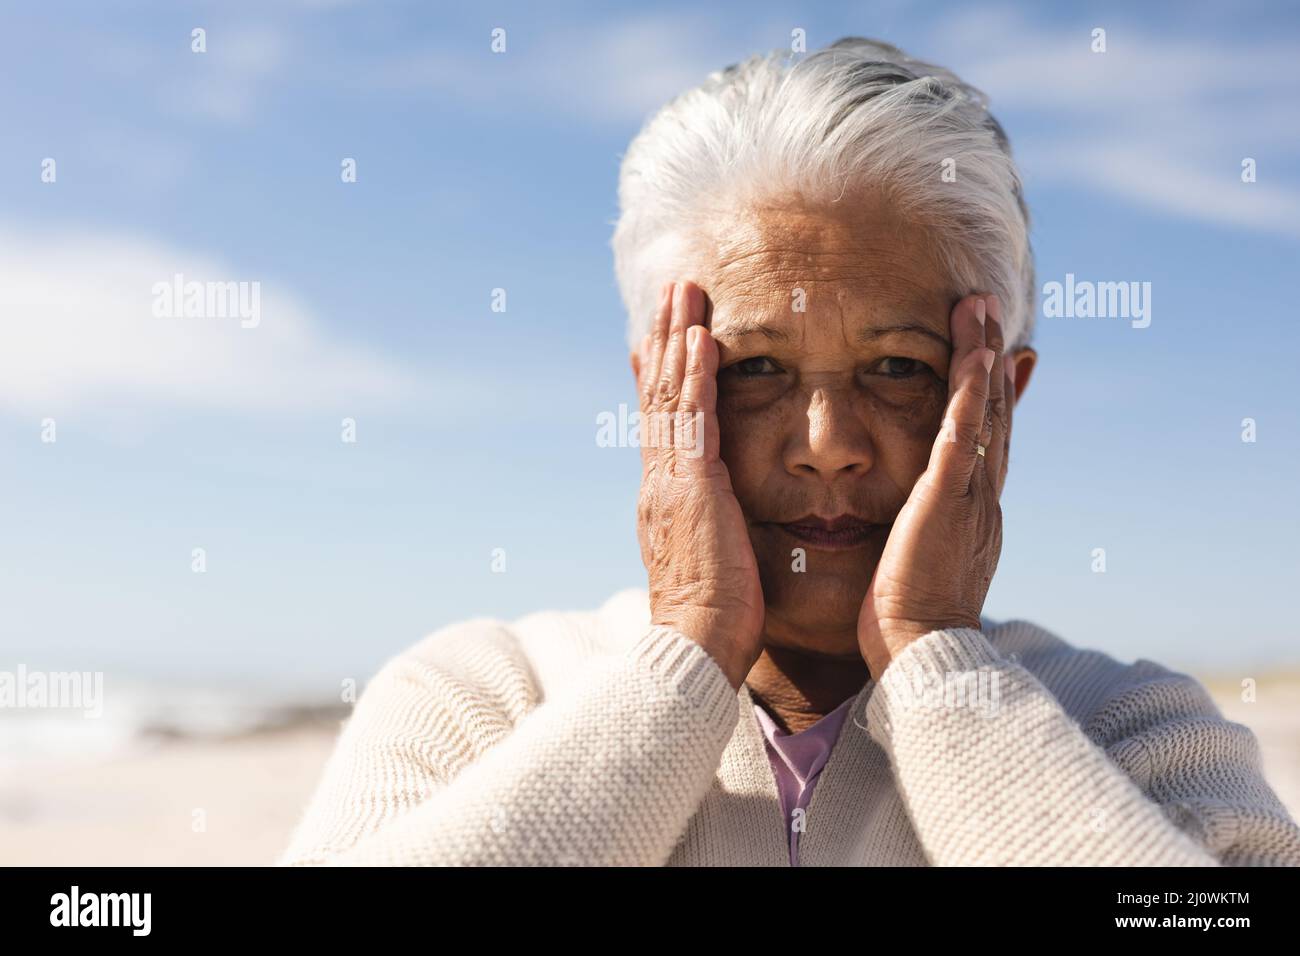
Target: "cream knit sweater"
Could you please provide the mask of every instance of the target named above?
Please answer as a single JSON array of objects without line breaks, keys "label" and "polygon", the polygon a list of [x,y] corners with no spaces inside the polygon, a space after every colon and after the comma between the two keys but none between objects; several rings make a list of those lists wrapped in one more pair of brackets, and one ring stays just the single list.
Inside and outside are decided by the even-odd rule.
[{"label": "cream knit sweater", "polygon": [[[363,691],[280,865],[347,864],[789,865],[788,832],[748,688],[735,692],[709,655],[682,634],[649,626],[645,591],[621,591],[594,613],[541,612],[512,622],[476,619],[438,631],[387,663]],[[1200,683],[1148,661],[1125,665],[1099,652],[1076,649],[1027,621],[933,632],[912,644],[857,695],[801,822],[800,865],[1300,865],[1300,832],[1262,776],[1256,739],[1246,727],[1223,719]]]}]

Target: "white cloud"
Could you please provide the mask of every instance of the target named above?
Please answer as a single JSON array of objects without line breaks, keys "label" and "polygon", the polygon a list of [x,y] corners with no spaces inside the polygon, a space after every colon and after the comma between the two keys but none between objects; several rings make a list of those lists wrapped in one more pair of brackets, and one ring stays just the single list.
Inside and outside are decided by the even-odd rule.
[{"label": "white cloud", "polygon": [[[1183,37],[1151,33],[1131,24],[1104,17],[1108,48],[1103,54],[1091,52],[1093,20],[1079,21],[1072,27],[1041,28],[1016,9],[1000,8],[947,17],[935,34],[937,53],[930,58],[949,66],[989,94],[995,116],[1018,110],[1033,118],[1010,131],[1020,163],[1032,177],[1099,191],[1185,218],[1290,236],[1300,235],[1300,193],[1277,176],[1279,162],[1265,162],[1264,155],[1295,165],[1300,147],[1300,131],[1295,104],[1300,98],[1300,72],[1294,68],[1295,53],[1287,44],[1269,39],[1244,41],[1218,34]],[[1240,161],[1249,156],[1261,162],[1258,183],[1242,184]]]},{"label": "white cloud", "polygon": [[1238,166],[1210,170],[1192,159],[1155,148],[1152,144],[1073,143],[1032,150],[1028,158],[1036,169],[1051,169],[1055,176],[1173,214],[1247,229],[1300,237],[1300,192],[1267,180],[1248,184],[1240,182]]},{"label": "white cloud", "polygon": [[[1288,44],[1269,38],[1244,40],[1219,33],[1165,34],[1106,16],[1107,53],[1091,52],[1093,17],[1047,26],[1020,8],[995,6],[936,17],[930,43],[906,44],[910,52],[946,65],[990,94],[994,114],[1025,116],[1010,130],[1017,155],[1031,180],[1063,183],[1182,217],[1256,231],[1300,236],[1300,191],[1280,180],[1279,165],[1300,162],[1300,129],[1294,104],[1300,101],[1300,75]],[[790,24],[773,22],[728,30],[700,15],[671,13],[586,23],[525,35],[508,34],[508,53],[490,55],[486,27],[481,50],[388,56],[367,73],[372,88],[452,96],[484,110],[541,109],[601,122],[640,121],[673,97],[729,63],[788,42]],[[1240,182],[1240,160],[1248,156],[1260,161],[1260,181],[1249,185]],[[809,38],[813,48],[833,40],[839,32]]]},{"label": "white cloud", "polygon": [[[340,342],[328,333],[302,300],[272,276],[246,272],[208,256],[175,249],[153,241],[114,234],[21,231],[0,227],[0,259],[5,265],[5,281],[0,283],[0,409],[19,414],[52,415],[69,411],[122,410],[140,407],[278,414],[391,405],[428,396],[413,372],[363,346]],[[239,318],[157,318],[153,313],[153,287],[180,272],[186,280],[260,282],[260,323],[246,329]]]}]

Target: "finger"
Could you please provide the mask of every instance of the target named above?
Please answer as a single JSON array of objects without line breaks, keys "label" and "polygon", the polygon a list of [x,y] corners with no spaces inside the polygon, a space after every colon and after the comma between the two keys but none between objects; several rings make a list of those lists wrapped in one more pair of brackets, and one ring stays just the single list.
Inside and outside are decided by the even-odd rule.
[{"label": "finger", "polygon": [[954,397],[960,385],[960,377],[958,371],[968,360],[971,353],[983,347],[985,343],[985,329],[986,311],[980,295],[971,295],[960,300],[953,309],[950,318],[950,326],[953,348],[949,370],[949,398]]},{"label": "finger", "polygon": [[959,384],[956,393],[950,401],[944,423],[934,444],[927,472],[932,483],[954,495],[965,495],[971,488],[971,477],[979,457],[977,450],[989,391],[989,373],[994,355],[988,348],[981,348],[967,353],[967,358],[954,375]]},{"label": "finger", "polygon": [[647,333],[642,339],[633,358],[633,367],[637,377],[640,414],[640,424],[638,428],[638,444],[643,467],[643,476],[653,455],[653,449],[649,442],[645,440],[644,428],[647,415],[647,390],[644,384],[647,367],[651,360],[651,334]]},{"label": "finger", "polygon": [[641,363],[641,375],[638,381],[641,411],[644,415],[650,411],[658,381],[670,319],[673,283],[669,282],[662,285],[655,314],[652,320],[645,354]]},{"label": "finger", "polygon": [[1007,409],[1005,363],[1005,341],[1000,300],[994,295],[985,296],[988,313],[986,324],[986,346],[996,354],[990,373],[988,409],[981,442],[986,448],[984,467],[994,486],[1000,489],[1006,459]]},{"label": "finger", "polygon": [[675,460],[679,471],[696,472],[704,465],[718,460],[720,453],[720,442],[716,411],[719,352],[715,341],[708,330],[701,325],[688,328],[686,368],[677,414]]},{"label": "finger", "polygon": [[1004,357],[1005,378],[1004,383],[1004,396],[1005,408],[1004,431],[1001,444],[1002,450],[1002,464],[998,489],[999,498],[1005,484],[1009,470],[1010,446],[1013,427],[1014,408],[1016,403],[1015,382],[1015,353]]},{"label": "finger", "polygon": [[643,473],[648,474],[651,464],[659,455],[658,425],[660,420],[654,409],[655,397],[668,335],[674,286],[674,282],[666,282],[661,286],[660,295],[648,338],[644,360],[641,364],[642,377],[639,383],[641,419],[639,442],[643,466]]},{"label": "finger", "polygon": [[686,351],[686,329],[699,320],[694,313],[702,313],[700,306],[702,291],[692,282],[683,282],[676,285],[672,303],[671,316],[655,400],[657,410],[670,413],[676,410],[680,396],[685,367]]},{"label": "finger", "polygon": [[666,473],[674,473],[675,450],[678,440],[675,434],[675,419],[684,379],[686,360],[686,332],[689,326],[702,320],[702,290],[692,282],[682,282],[675,285],[672,306],[672,312],[659,380],[654,399],[658,453]]}]

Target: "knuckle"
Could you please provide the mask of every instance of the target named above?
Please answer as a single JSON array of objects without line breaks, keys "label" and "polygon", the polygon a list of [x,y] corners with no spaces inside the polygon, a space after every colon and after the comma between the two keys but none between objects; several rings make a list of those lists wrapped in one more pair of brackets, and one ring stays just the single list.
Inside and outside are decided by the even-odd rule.
[{"label": "knuckle", "polygon": [[961,421],[953,423],[952,432],[952,436],[958,442],[974,443],[980,435],[980,430],[982,423],[978,424],[970,422]]},{"label": "knuckle", "polygon": [[987,323],[986,328],[986,347],[993,351],[995,355],[1002,356],[1004,348],[1004,335],[1000,321],[994,320]]},{"label": "knuckle", "polygon": [[665,378],[660,380],[655,390],[655,399],[658,403],[665,404],[669,404],[675,402],[679,397],[681,389],[680,384],[672,378]]},{"label": "knuckle", "polygon": [[660,324],[656,324],[651,336],[651,347],[649,351],[651,360],[648,364],[651,369],[656,368],[659,363],[661,363],[667,336],[667,330]]}]

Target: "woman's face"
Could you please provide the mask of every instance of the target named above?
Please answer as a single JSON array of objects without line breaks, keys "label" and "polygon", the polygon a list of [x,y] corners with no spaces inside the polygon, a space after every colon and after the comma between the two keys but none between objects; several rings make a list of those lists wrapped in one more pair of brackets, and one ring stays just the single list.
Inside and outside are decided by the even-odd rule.
[{"label": "woman's face", "polygon": [[950,287],[922,226],[904,221],[878,202],[813,209],[793,205],[743,211],[718,223],[698,279],[712,306],[710,326],[719,345],[718,406],[722,455],[749,526],[767,607],[766,640],[779,646],[802,647],[825,654],[857,654],[855,621],[894,519],[926,465],[948,401],[949,314],[961,295]]}]

